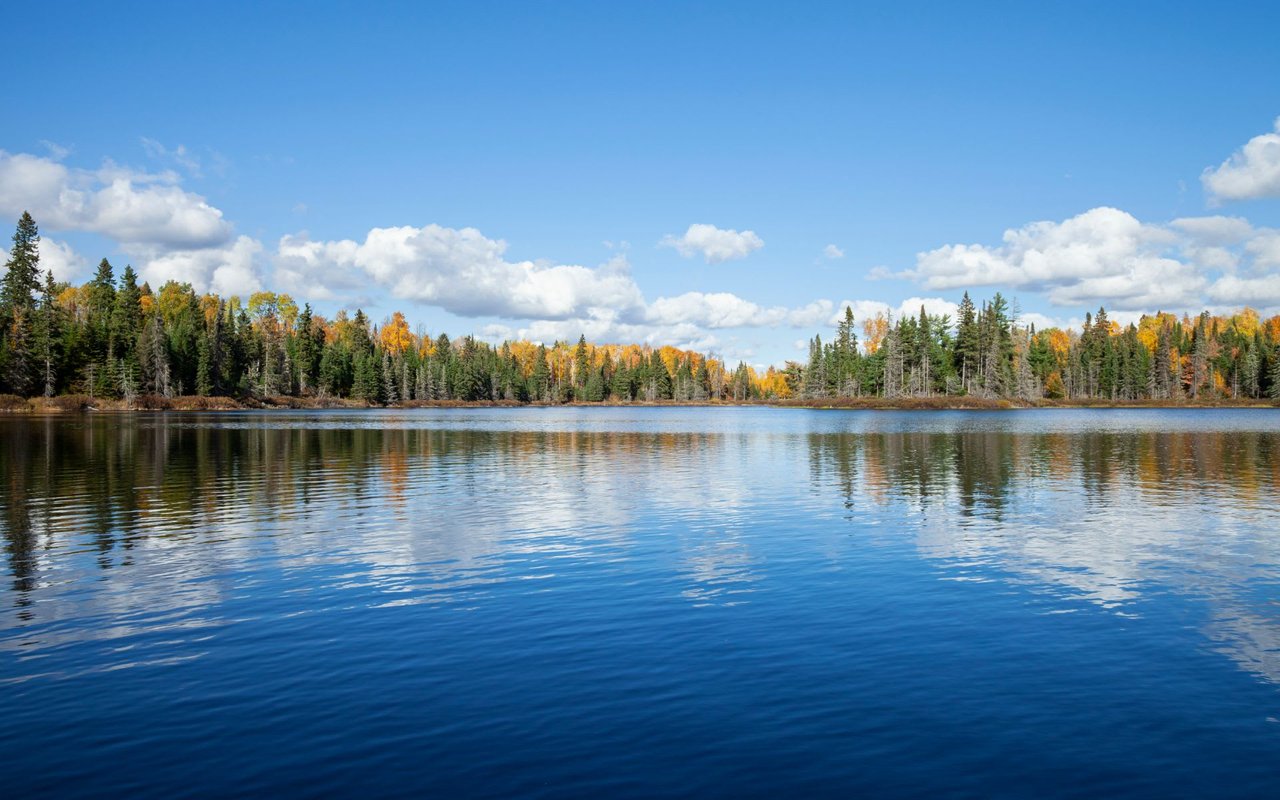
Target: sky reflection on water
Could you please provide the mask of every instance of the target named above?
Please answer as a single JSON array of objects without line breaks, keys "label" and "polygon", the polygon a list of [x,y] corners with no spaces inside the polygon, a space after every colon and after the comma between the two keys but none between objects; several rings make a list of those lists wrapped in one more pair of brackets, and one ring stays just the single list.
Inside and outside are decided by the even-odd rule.
[{"label": "sky reflection on water", "polygon": [[[652,647],[684,651],[689,674],[750,670],[752,690],[772,692],[777,710],[809,708],[809,716],[762,729],[777,758],[779,740],[830,714],[869,713],[868,701],[781,683],[769,665],[815,674],[884,669],[946,656],[1053,659],[1053,669],[1101,670],[1133,680],[1175,651],[1196,667],[1133,691],[1136,697],[1172,699],[1192,690],[1171,681],[1239,669],[1260,689],[1280,682],[1280,415],[1264,411],[1178,412],[858,413],[763,409],[526,410],[302,413],[0,418],[0,460],[7,610],[0,612],[0,696],[11,710],[9,726],[34,724],[45,687],[123,671],[158,704],[184,702],[206,690],[201,683],[176,686],[166,676],[204,673],[235,653],[258,653],[291,643],[272,668],[325,667],[316,680],[339,681],[353,672],[408,692],[407,665],[427,657],[403,641],[431,640],[430,672],[442,676],[490,657],[458,613],[490,619],[489,642],[525,659],[469,680],[499,679],[510,668],[543,675],[547,703],[557,701],[556,670],[617,677],[618,687],[645,687],[659,708],[693,714],[701,704],[695,680],[643,665]],[[907,669],[885,685],[925,705],[959,701],[945,674],[926,679]],[[249,670],[231,688],[249,705],[268,703],[263,674]],[[453,709],[419,734],[428,743],[482,712]],[[1051,721],[1004,717],[1001,736],[1043,737]],[[996,671],[964,690],[975,705],[999,683],[1018,689],[1016,677]],[[607,692],[594,698],[598,714],[642,715]],[[512,711],[492,738],[546,723]],[[1050,618],[1086,614],[1070,638]],[[1242,777],[1275,777],[1262,760],[1246,762]],[[94,713],[90,705],[64,707],[62,725]],[[882,746],[906,751],[921,744],[896,732]],[[703,652],[694,629],[719,641],[723,650]],[[1269,687],[1258,721],[1280,712]],[[622,636],[615,652],[582,651]],[[825,633],[792,640],[825,619]],[[1185,725],[1215,723],[1188,713]],[[333,653],[347,638],[358,651]]]}]

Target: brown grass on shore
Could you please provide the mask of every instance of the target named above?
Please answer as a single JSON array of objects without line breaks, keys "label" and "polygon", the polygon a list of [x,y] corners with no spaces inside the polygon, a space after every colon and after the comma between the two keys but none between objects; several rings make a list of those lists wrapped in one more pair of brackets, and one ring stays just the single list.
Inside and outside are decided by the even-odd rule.
[{"label": "brown grass on shore", "polygon": [[[602,408],[637,407],[725,407],[748,406],[845,410],[988,410],[1076,408],[1108,409],[1121,408],[1280,408],[1279,401],[1244,399],[1152,400],[1112,401],[1099,399],[1022,401],[974,397],[934,396],[898,398],[867,397],[736,401],[667,401],[624,403],[607,401],[596,403],[541,403],[523,404],[512,401],[415,400],[395,403],[384,407],[405,409],[416,408],[557,407]],[[0,395],[0,412],[45,414],[56,413],[162,411],[228,411],[262,409],[316,410],[321,409],[365,409],[378,407],[361,400],[330,397],[275,396],[260,398],[185,396],[168,398],[158,395],[142,395],[130,401],[76,395],[24,398],[13,395]]]}]

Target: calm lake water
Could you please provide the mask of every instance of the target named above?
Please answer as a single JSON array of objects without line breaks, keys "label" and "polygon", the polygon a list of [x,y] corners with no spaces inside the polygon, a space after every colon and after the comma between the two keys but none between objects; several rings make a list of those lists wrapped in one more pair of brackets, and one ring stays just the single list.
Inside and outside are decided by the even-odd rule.
[{"label": "calm lake water", "polygon": [[0,418],[0,514],[4,551],[0,600],[0,783],[6,796],[351,795],[855,795],[1275,796],[1280,789],[1280,412],[1261,410],[1167,411],[870,412],[671,408],[287,412]]}]

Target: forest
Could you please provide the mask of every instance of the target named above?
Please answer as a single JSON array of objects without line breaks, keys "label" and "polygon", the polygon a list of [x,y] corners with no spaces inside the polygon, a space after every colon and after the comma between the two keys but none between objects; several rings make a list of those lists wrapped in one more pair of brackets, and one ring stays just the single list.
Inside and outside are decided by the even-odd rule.
[{"label": "forest", "polygon": [[17,225],[0,292],[0,394],[28,397],[74,395],[131,402],[143,397],[311,398],[362,401],[371,404],[499,401],[525,403],[674,402],[960,397],[1034,401],[1155,401],[1280,400],[1280,315],[1263,320],[1250,308],[1229,316],[1153,314],[1125,327],[1108,318],[1105,308],[1087,315],[1080,331],[1022,325],[1000,293],[976,305],[965,292],[956,319],[925,313],[893,319],[883,314],[857,321],[848,308],[828,340],[813,336],[807,360],[760,372],[741,362],[732,368],[709,354],[643,344],[508,341],[497,344],[412,331],[402,312],[375,324],[362,311],[325,318],[286,294],[259,291],[246,299],[196,293],[188,283],[140,284],[131,265],[119,272],[104,258],[90,281],[79,286],[59,282],[40,268],[38,227],[25,212]]}]

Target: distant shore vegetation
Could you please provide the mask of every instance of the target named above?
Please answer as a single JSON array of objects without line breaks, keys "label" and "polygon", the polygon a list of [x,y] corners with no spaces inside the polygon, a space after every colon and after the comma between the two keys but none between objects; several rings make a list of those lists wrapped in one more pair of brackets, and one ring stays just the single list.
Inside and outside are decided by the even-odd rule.
[{"label": "distant shore vegetation", "polygon": [[[1280,401],[1280,315],[1264,319],[1249,308],[1229,316],[1154,314],[1122,327],[1101,309],[1087,315],[1080,330],[1023,326],[1000,294],[975,305],[966,291],[957,315],[879,316],[856,321],[848,308],[830,337],[813,336],[807,360],[759,372],[743,362],[733,367],[707,354],[665,346],[571,342],[485,341],[414,332],[400,311],[376,324],[360,311],[325,318],[285,294],[258,291],[246,299],[198,293],[187,283],[141,284],[130,265],[120,273],[104,258],[92,279],[80,287],[60,282],[40,267],[38,227],[25,212],[17,225],[0,292],[0,396],[0,408],[112,407],[213,408],[264,405],[303,407],[343,404],[758,402],[817,405],[932,407],[1075,403],[1202,404]],[[28,398],[50,398],[43,406],[21,402]]]}]

